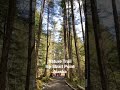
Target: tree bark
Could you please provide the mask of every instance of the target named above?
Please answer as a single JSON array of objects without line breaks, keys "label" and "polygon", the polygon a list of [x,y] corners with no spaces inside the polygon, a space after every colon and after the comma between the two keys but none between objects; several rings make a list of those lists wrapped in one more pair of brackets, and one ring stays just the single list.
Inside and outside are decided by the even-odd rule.
[{"label": "tree bark", "polygon": [[14,21],[15,12],[16,4],[16,0],[9,0],[9,8],[8,6],[9,10],[8,8],[7,22],[5,33],[3,38],[4,40],[3,41],[3,45],[1,58],[0,67],[0,90],[5,90],[6,86],[6,76],[7,70],[8,56],[11,43],[10,41],[12,36],[13,27]]},{"label": "tree bark", "polygon": [[115,26],[116,37],[117,43],[117,47],[118,53],[119,65],[120,63],[120,29],[119,24],[117,11],[116,6],[116,2],[115,1],[117,0],[112,0],[112,2],[113,14]]},{"label": "tree bark", "polygon": [[[49,5],[49,1],[48,4],[48,13],[47,26],[47,45],[46,50],[47,48],[46,53],[46,61],[45,63],[47,66],[48,62],[48,51],[49,45],[48,44],[49,32],[49,12],[50,14]],[[45,68],[44,76],[48,75],[47,74],[47,68]]]},{"label": "tree bark", "polygon": [[91,0],[91,6],[92,18],[94,31],[95,39],[96,48],[97,56],[98,63],[100,75],[101,80],[102,90],[108,90],[107,85],[107,78],[104,72],[102,60],[101,56],[100,43],[100,35],[99,31],[100,33],[99,22],[99,18],[97,12],[97,8],[95,0]]},{"label": "tree bark", "polygon": [[84,42],[85,56],[85,82],[86,80],[85,90],[91,90],[90,85],[90,59],[89,54],[90,56],[89,51],[89,37],[88,28],[88,24],[87,11],[87,5],[86,0],[85,1],[84,9],[85,17],[85,38]]},{"label": "tree bark", "polygon": [[[67,16],[66,11],[66,0],[64,0],[63,3],[64,4],[63,11],[63,22],[64,26],[63,24],[64,34],[64,57],[66,61],[67,59],[67,18],[66,14]],[[65,74],[65,77],[67,77],[67,74]],[[67,68],[64,69],[67,71]]]},{"label": "tree bark", "polygon": [[32,22],[33,22],[32,19],[33,15],[32,14],[32,4],[33,0],[30,0],[29,5],[29,27],[28,40],[28,57],[27,66],[27,70],[26,79],[25,90],[29,90],[30,85],[30,81],[31,69],[32,53],[32,51],[34,47],[32,47],[32,36],[33,32],[32,29],[33,31],[32,26],[33,25]]},{"label": "tree bark", "polygon": [[64,25],[64,50],[65,56],[65,60],[67,60],[67,46],[66,39],[67,41],[66,37],[67,39],[67,33],[66,35],[67,29],[67,25],[66,18],[67,20],[66,11],[66,6],[65,1],[67,0],[64,0],[64,19],[63,17]]},{"label": "tree bark", "polygon": [[[72,51],[72,35],[71,24],[70,19],[71,21],[70,11],[70,7],[69,9],[70,4],[69,0],[67,1],[68,3],[68,51],[69,59],[72,60],[71,66],[72,65],[73,65]],[[74,69],[70,68],[70,73],[69,74],[71,82],[72,80],[73,74],[73,70]]]}]

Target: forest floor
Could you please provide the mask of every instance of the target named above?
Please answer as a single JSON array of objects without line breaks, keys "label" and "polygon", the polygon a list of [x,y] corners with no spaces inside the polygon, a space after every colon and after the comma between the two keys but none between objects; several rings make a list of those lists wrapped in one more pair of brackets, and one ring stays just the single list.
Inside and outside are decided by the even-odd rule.
[{"label": "forest floor", "polygon": [[42,90],[74,90],[70,88],[66,83],[64,79],[65,78],[61,78],[57,77],[59,78],[53,78],[49,83],[45,84]]}]

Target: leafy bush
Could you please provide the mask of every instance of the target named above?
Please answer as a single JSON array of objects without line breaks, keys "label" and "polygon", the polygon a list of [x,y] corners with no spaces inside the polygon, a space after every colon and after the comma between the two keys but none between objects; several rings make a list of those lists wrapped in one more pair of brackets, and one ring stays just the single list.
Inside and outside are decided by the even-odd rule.
[{"label": "leafy bush", "polygon": [[42,90],[42,81],[40,80],[35,81],[37,82],[37,90]]},{"label": "leafy bush", "polygon": [[43,77],[42,80],[42,81],[47,83],[50,79],[50,78],[46,76],[47,77]]}]

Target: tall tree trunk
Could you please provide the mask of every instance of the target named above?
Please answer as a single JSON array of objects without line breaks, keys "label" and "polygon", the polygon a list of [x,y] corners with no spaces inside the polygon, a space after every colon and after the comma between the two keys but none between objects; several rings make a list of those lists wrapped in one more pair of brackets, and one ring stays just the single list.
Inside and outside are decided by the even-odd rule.
[{"label": "tall tree trunk", "polygon": [[[82,30],[82,34],[84,47],[85,53],[86,54],[86,46],[85,43],[86,45],[85,39],[85,35],[83,25],[82,12],[82,8],[80,4],[80,1],[82,0],[78,0],[79,8],[80,15],[80,19]],[[87,34],[86,39],[88,36],[88,30],[86,33],[86,36]],[[89,49],[89,45],[87,48]],[[88,58],[87,60],[89,60]],[[87,27],[86,26],[86,28],[87,28]],[[89,51],[89,50],[88,49],[88,51]],[[89,55],[89,52],[88,53]],[[87,55],[85,55],[85,56],[86,56]],[[89,57],[89,56],[88,55],[88,57]],[[86,60],[85,59],[85,61],[86,61]],[[89,66],[89,68],[90,68],[90,67]]]},{"label": "tall tree trunk", "polygon": [[116,6],[116,2],[115,1],[117,0],[112,0],[112,2],[113,14],[115,26],[116,35],[117,45],[118,55],[119,61],[119,65],[120,63],[120,29],[119,24],[117,11]]},{"label": "tall tree trunk", "polygon": [[3,41],[3,45],[1,58],[0,67],[0,90],[5,90],[6,86],[6,76],[7,70],[8,56],[10,47],[10,43],[12,42],[10,42],[12,34],[14,21],[15,12],[16,4],[16,0],[9,0],[9,5],[8,9],[9,7],[8,11],[7,22],[5,33],[3,38],[4,40]]},{"label": "tall tree trunk", "polygon": [[68,26],[68,48],[69,60],[70,58],[70,21],[69,8],[69,0],[67,0],[68,6],[68,11],[67,15],[68,13],[68,19],[67,17],[68,24],[67,22]]},{"label": "tall tree trunk", "polygon": [[38,54],[40,42],[41,35],[42,29],[42,24],[43,16],[42,18],[43,15],[45,3],[45,0],[43,0],[42,7],[40,13],[39,22],[39,26],[37,34],[38,41],[37,39],[36,44],[36,77],[38,77],[37,72],[37,64]]},{"label": "tall tree trunk", "polygon": [[78,51],[77,40],[75,28],[75,24],[74,17],[73,4],[73,0],[71,0],[71,6],[72,18],[72,24],[74,37],[75,47],[77,59],[78,67],[78,72],[79,78],[81,81],[81,76],[80,63],[79,52]]},{"label": "tall tree trunk", "polygon": [[104,71],[103,66],[101,55],[100,44],[100,32],[99,34],[100,30],[99,25],[99,20],[98,16],[97,11],[96,1],[95,0],[91,0],[91,6],[92,18],[94,31],[95,39],[96,48],[97,56],[98,63],[100,75],[101,80],[102,90],[108,90],[107,85],[107,78]]},{"label": "tall tree trunk", "polygon": [[[65,22],[66,26],[65,24],[66,28],[66,54],[67,58],[66,61],[69,57],[69,46],[70,46],[68,42],[69,42],[69,34],[68,21],[68,17],[69,19],[68,15],[66,5],[67,0],[65,0],[65,13],[64,11],[65,15],[64,13],[65,17]],[[69,78],[69,72],[70,74],[69,69],[69,68],[67,68],[67,78]],[[69,64],[68,63],[68,65],[69,65]]]},{"label": "tall tree trunk", "polygon": [[80,19],[82,30],[83,40],[84,42],[85,38],[83,26],[83,22],[82,15],[81,11],[82,11],[80,3],[80,0],[78,0],[79,8],[80,15]]},{"label": "tall tree trunk", "polygon": [[90,85],[90,63],[89,50],[89,39],[88,28],[88,24],[87,11],[88,13],[87,9],[87,5],[86,0],[85,1],[84,9],[85,17],[85,40],[84,41],[85,45],[84,43],[85,55],[85,79],[86,83],[85,90],[91,90]]},{"label": "tall tree trunk", "polygon": [[[64,16],[63,18],[64,26],[64,57],[66,61],[67,59],[67,41],[66,43],[67,39],[67,18],[66,14],[67,16],[66,11],[66,0],[63,1],[64,7],[62,8],[64,8],[63,12]],[[67,74],[65,74],[65,77],[67,77]],[[67,69],[68,68],[64,69],[67,70]]]},{"label": "tall tree trunk", "polygon": [[[70,17],[71,19],[70,14],[70,7],[69,9],[70,4],[69,0],[67,1],[68,3],[68,49],[69,59],[72,60],[71,66],[72,65],[73,65],[72,51],[72,37],[71,32],[72,34],[71,30],[71,26]],[[72,77],[73,71],[72,70],[74,69],[70,68],[70,74],[69,72],[70,79],[72,82]]]},{"label": "tall tree trunk", "polygon": [[[67,22],[68,26],[68,51],[69,59],[72,60],[71,57],[71,48],[70,50],[71,46],[70,39],[71,34],[70,29],[70,21],[69,8],[69,0],[67,0],[68,6],[68,14],[67,12],[68,16],[68,19],[67,17],[68,24]],[[69,74],[70,78],[71,81],[72,78],[72,74],[71,76],[72,72],[72,69],[71,68]]]},{"label": "tall tree trunk", "polygon": [[[46,53],[46,61],[45,63],[47,66],[48,62],[48,50],[49,46],[48,43],[49,33],[49,29],[48,31],[49,27],[49,11],[50,13],[49,6],[49,1],[48,3],[48,13],[47,26],[47,45],[46,50],[47,48]],[[45,68],[44,76],[48,75],[47,74],[47,68]]]},{"label": "tall tree trunk", "polygon": [[32,36],[33,32],[32,29],[33,31],[32,27],[33,23],[32,25],[33,20],[32,22],[32,15],[33,17],[32,12],[32,4],[33,0],[30,0],[29,7],[29,27],[28,40],[28,56],[27,69],[26,79],[25,90],[29,90],[30,84],[30,80],[31,68],[32,54],[33,47],[32,46]]},{"label": "tall tree trunk", "polygon": [[66,0],[64,0],[64,19],[63,17],[64,25],[64,50],[65,56],[65,60],[67,60],[67,46],[66,39],[67,41],[66,37],[67,39],[67,33],[66,35],[67,29],[67,25],[66,18],[67,20],[66,15],[66,3],[65,5]]}]

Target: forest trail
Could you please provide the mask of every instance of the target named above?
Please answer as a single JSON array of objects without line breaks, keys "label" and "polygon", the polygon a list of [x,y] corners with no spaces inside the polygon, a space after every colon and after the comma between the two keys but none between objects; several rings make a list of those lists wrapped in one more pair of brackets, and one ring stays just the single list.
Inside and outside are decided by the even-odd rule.
[{"label": "forest trail", "polygon": [[46,85],[45,86],[43,89],[44,90],[74,90],[72,89],[66,84],[65,80],[60,78],[55,78],[57,79],[54,79]]}]

